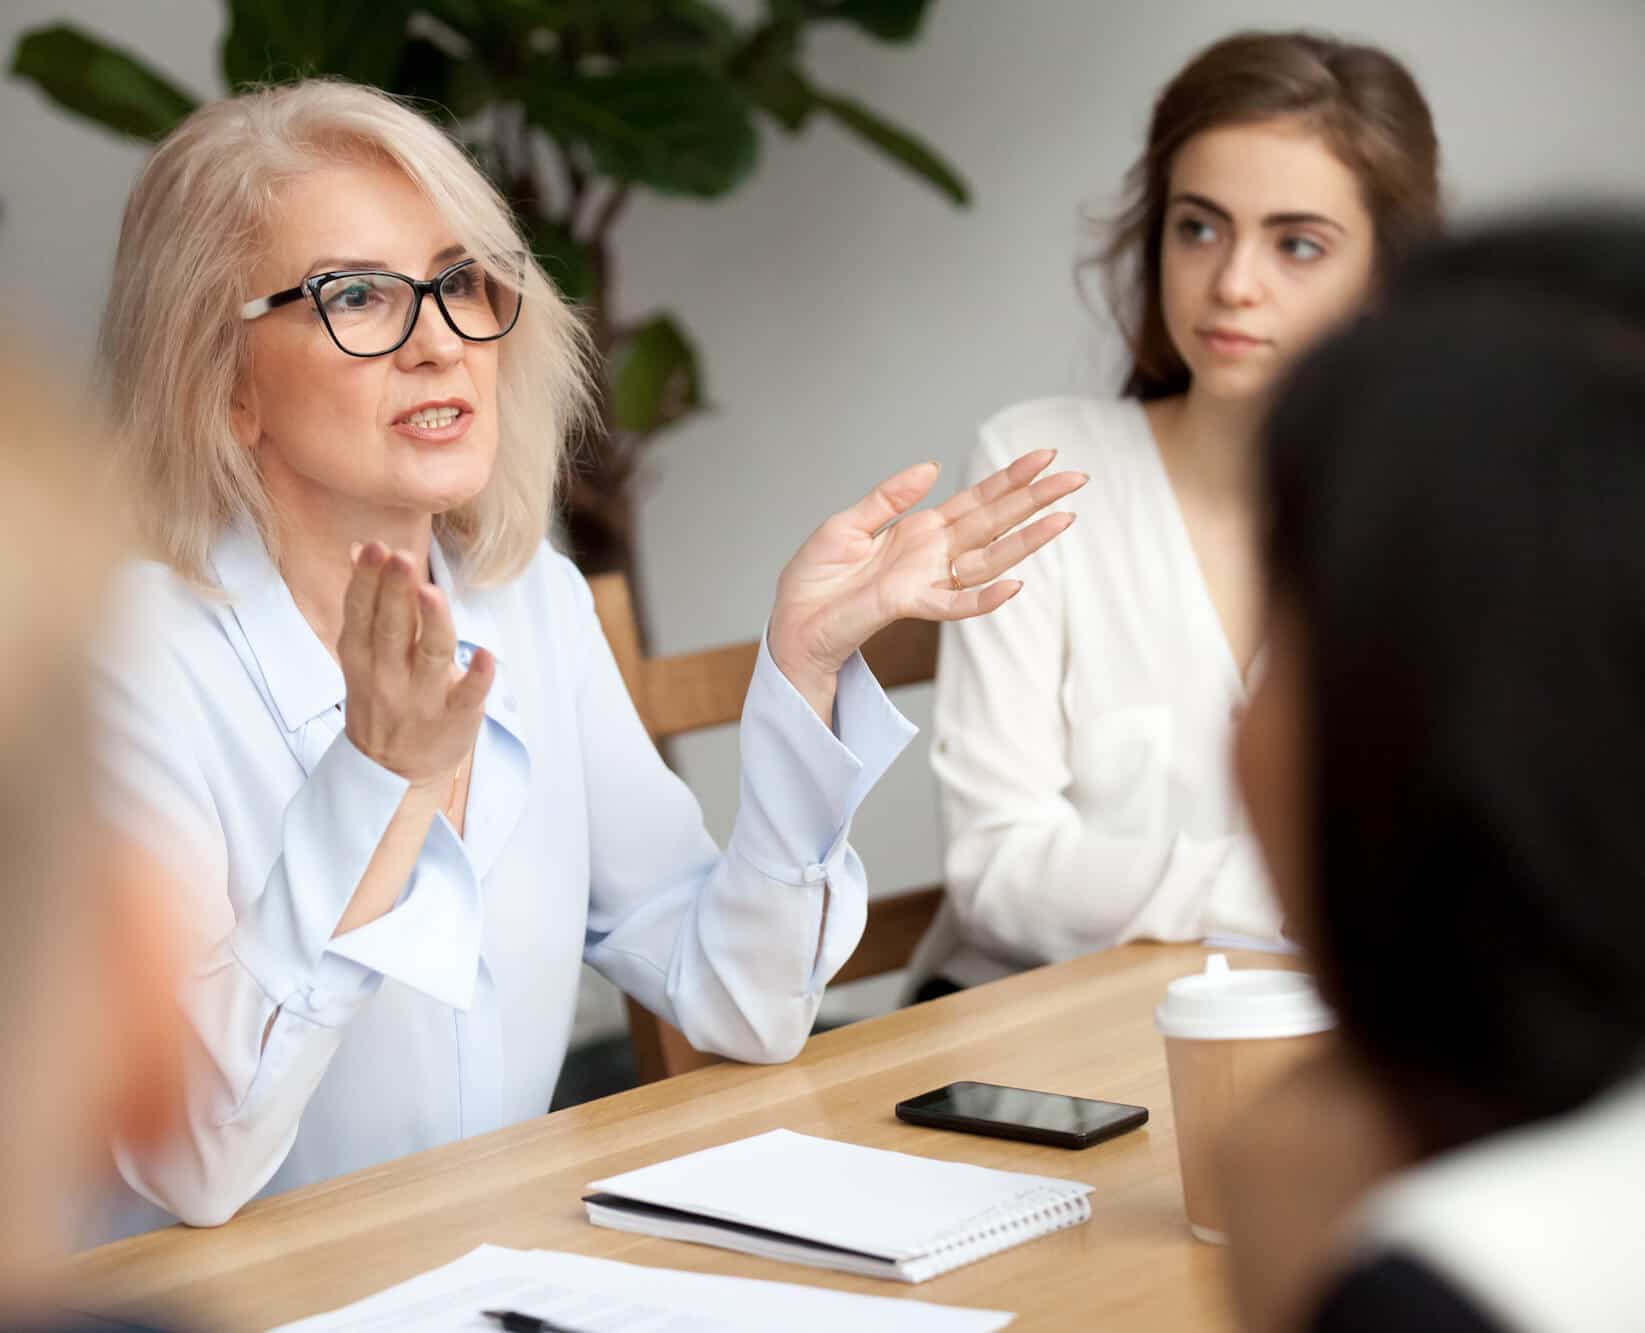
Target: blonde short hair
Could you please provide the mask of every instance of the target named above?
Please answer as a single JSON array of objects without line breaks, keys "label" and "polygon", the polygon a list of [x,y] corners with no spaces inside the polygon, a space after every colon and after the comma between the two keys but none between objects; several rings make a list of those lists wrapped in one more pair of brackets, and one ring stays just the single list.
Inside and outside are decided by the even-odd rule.
[{"label": "blonde short hair", "polygon": [[[199,108],[163,141],[137,178],[126,207],[102,333],[102,364],[125,472],[139,488],[140,538],[150,553],[199,586],[211,587],[208,553],[221,527],[242,511],[254,519],[273,558],[278,559],[276,532],[255,460],[231,432],[231,406],[249,356],[248,327],[238,315],[242,303],[267,293],[249,291],[252,268],[269,241],[270,221],[283,183],[328,162],[385,161],[399,168],[445,218],[459,242],[476,255],[530,252],[507,204],[457,143],[431,122],[384,92],[337,80],[319,79],[249,92]],[[589,343],[581,323],[535,264],[523,265],[523,306],[517,325],[499,345],[499,449],[492,477],[472,501],[436,517],[436,534],[462,557],[465,578],[476,584],[505,581],[527,566],[545,535],[568,434],[589,409]]]}]

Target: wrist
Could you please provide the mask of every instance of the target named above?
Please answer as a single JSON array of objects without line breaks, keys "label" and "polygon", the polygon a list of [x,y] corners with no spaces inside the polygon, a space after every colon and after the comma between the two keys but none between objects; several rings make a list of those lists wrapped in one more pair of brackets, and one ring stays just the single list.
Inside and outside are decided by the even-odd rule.
[{"label": "wrist", "polygon": [[427,814],[431,816],[442,808],[444,800],[444,789],[437,785],[419,783],[409,785],[402,799],[400,809],[403,814]]},{"label": "wrist", "polygon": [[831,651],[824,641],[827,637],[819,632],[814,621],[800,621],[787,616],[780,604],[772,615],[767,630],[767,647],[774,662],[786,677],[798,684],[802,679],[812,683],[830,682],[837,676],[849,654],[840,655]]},{"label": "wrist", "polygon": [[801,693],[809,697],[834,690],[840,666],[833,666],[820,662],[806,651],[795,649],[791,644],[782,642],[773,634],[768,634],[767,647],[774,664],[784,677]]},{"label": "wrist", "polygon": [[790,643],[779,638],[774,625],[767,633],[767,648],[773,663],[792,688],[808,703],[826,727],[833,728],[833,715],[838,679],[838,668],[819,663],[807,652],[794,650]]},{"label": "wrist", "polygon": [[449,791],[453,777],[453,771],[423,772],[421,763],[414,765],[396,761],[393,756],[379,751],[351,733],[345,732],[349,743],[369,762],[404,782],[407,787],[402,799],[416,803],[424,802],[431,799],[438,805]]}]

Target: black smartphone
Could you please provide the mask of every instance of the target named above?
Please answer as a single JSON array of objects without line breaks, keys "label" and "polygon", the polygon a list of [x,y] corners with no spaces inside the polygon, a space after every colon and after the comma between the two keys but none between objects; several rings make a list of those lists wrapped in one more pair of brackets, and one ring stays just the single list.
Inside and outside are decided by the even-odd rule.
[{"label": "black smartphone", "polygon": [[1008,1138],[1068,1148],[1084,1148],[1140,1127],[1148,1121],[1148,1111],[1144,1107],[963,1080],[900,1102],[894,1107],[897,1118],[918,1125]]}]

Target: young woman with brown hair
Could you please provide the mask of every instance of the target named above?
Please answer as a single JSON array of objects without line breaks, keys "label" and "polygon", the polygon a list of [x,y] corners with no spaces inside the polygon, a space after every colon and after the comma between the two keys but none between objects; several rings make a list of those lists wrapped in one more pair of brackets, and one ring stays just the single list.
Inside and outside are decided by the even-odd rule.
[{"label": "young woman with brown hair", "polygon": [[1024,567],[1024,590],[1004,615],[945,628],[936,698],[934,759],[946,820],[948,905],[915,959],[921,997],[1139,937],[1183,940],[1215,931],[1275,935],[1281,924],[1228,773],[1228,743],[1261,650],[1263,617],[1254,510],[1254,445],[1258,423],[1283,372],[1323,333],[1359,310],[1382,267],[1439,223],[1438,147],[1428,108],[1410,72],[1384,51],[1305,33],[1239,33],[1198,54],[1162,91],[1121,212],[1098,259],[1133,363],[1120,400],[1061,397],[1016,405],[985,423],[969,472],[975,480],[1029,448],[1050,448],[1093,480],[1068,504],[1083,520]]}]

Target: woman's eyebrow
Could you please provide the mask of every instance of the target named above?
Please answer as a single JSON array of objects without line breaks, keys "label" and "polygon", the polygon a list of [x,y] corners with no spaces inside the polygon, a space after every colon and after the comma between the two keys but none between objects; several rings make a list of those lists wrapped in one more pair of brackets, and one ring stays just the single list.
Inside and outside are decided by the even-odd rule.
[{"label": "woman's eyebrow", "polygon": [[[1268,214],[1262,220],[1262,226],[1267,228],[1302,225],[1323,225],[1345,233],[1347,228],[1327,215],[1308,211],[1296,210]],[[1190,204],[1213,214],[1228,222],[1233,222],[1232,213],[1206,196],[1185,192],[1172,196],[1170,203],[1174,205],[1180,203]]]},{"label": "woman's eyebrow", "polygon": [[[365,258],[331,256],[315,259],[305,270],[305,276],[322,272],[346,269],[387,269],[387,261],[380,258]],[[467,247],[460,244],[453,244],[445,247],[433,256],[431,264],[442,265],[467,254]]]},{"label": "woman's eyebrow", "polygon": [[321,272],[344,269],[379,269],[384,267],[386,261],[379,259],[367,259],[343,257],[325,257],[314,260],[305,270],[305,275],[311,275]]},{"label": "woman's eyebrow", "polygon": [[1323,225],[1344,233],[1347,229],[1343,225],[1327,215],[1304,211],[1295,211],[1270,214],[1264,217],[1263,222],[1264,227],[1274,227],[1304,225]]}]

